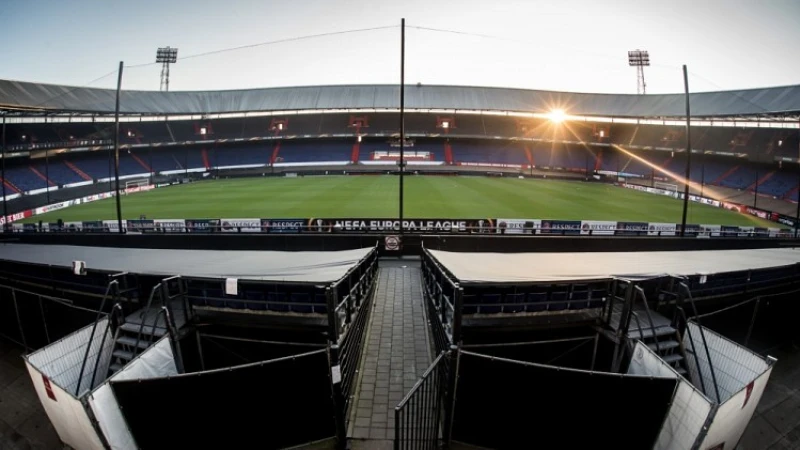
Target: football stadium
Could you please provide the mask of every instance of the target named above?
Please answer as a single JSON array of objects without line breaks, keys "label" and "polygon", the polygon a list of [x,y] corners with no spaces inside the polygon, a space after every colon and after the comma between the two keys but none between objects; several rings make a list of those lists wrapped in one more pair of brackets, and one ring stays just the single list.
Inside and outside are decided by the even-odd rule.
[{"label": "football stadium", "polygon": [[[609,94],[404,82],[397,84],[354,84],[197,91],[108,89],[0,79],[3,211],[0,217],[0,357],[0,382],[13,364],[20,366],[20,390],[0,413],[0,424],[24,437],[23,412],[42,409],[41,422],[61,448],[88,449],[186,448],[433,449],[485,448],[752,449],[783,442],[798,423],[787,412],[780,430],[763,426],[795,388],[798,297],[800,290],[800,85],[671,94]],[[177,48],[159,48],[157,59],[166,69],[177,60]]]}]

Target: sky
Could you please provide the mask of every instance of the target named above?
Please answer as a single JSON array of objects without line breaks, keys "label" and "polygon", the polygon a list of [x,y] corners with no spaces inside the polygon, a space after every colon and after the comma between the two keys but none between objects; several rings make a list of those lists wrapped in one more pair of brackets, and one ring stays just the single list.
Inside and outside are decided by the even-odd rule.
[{"label": "sky", "polygon": [[[800,1],[796,0],[553,0],[549,1],[527,0],[371,0],[229,0],[223,1],[169,0],[0,0],[0,78],[67,85],[114,88],[118,63],[124,60],[123,89],[159,90],[161,66],[153,63],[157,47],[179,47],[179,61],[171,67],[170,90],[219,90],[285,86],[359,84],[397,84],[400,80],[400,19],[406,18],[406,83],[491,86],[580,92],[637,93],[636,70],[628,65],[627,50],[642,49],[649,51],[652,65],[644,69],[648,93],[683,92],[682,64],[688,66],[690,90],[694,92],[800,84],[800,59],[796,54],[800,36]],[[190,56],[265,42],[274,43],[202,56]],[[369,28],[379,29],[349,33],[327,34]]]}]

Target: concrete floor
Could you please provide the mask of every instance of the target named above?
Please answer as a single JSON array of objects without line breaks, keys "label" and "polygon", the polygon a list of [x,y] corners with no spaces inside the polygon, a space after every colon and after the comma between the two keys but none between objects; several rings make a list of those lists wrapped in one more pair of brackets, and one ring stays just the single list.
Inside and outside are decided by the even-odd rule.
[{"label": "concrete floor", "polygon": [[22,356],[23,351],[19,346],[0,339],[0,449],[16,450],[39,449],[46,450],[63,448],[59,439],[49,421],[34,390],[29,374],[25,368]]}]

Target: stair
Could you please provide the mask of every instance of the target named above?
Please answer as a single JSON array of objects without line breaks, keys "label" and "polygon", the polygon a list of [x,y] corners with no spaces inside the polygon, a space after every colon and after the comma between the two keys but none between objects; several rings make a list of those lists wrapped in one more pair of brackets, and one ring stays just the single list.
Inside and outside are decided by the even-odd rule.
[{"label": "stair", "polygon": [[595,164],[594,170],[596,171],[600,170],[602,163],[603,151],[604,150],[600,149],[597,154]]},{"label": "stair", "polygon": [[746,189],[749,191],[754,191],[757,187],[761,185],[772,177],[775,173],[775,171],[770,171],[772,172],[769,172],[752,184]]},{"label": "stair", "polygon": [[800,185],[799,185],[797,186],[796,186],[782,197],[782,198],[786,200],[791,199],[793,195],[800,191]]},{"label": "stair", "polygon": [[525,154],[530,167],[534,167],[534,160],[531,152],[529,147],[526,145],[524,148]]},{"label": "stair", "polygon": [[51,181],[43,174],[35,168],[33,166],[29,166],[29,169],[33,172],[40,178],[50,185],[51,186],[56,186],[56,184]]},{"label": "stair", "polygon": [[351,155],[351,163],[355,164],[359,161],[360,144],[361,143],[357,142],[353,144]]},{"label": "stair", "polygon": [[76,165],[69,161],[64,161],[65,165],[83,179],[87,181],[91,181],[93,179],[92,178],[78,168]]},{"label": "stair", "polygon": [[201,153],[203,164],[206,169],[211,169],[211,167],[208,156],[208,152],[206,148],[201,148]]},{"label": "stair", "polygon": [[6,187],[13,191],[13,193],[22,193],[22,191],[13,184],[13,183],[6,179],[2,179],[2,181]]},{"label": "stair", "polygon": [[710,184],[716,185],[719,185],[724,179],[730,176],[738,170],[740,166],[739,167],[738,165],[733,167],[719,177]]},{"label": "stair", "polygon": [[445,142],[444,144],[445,164],[451,165],[454,163],[454,159],[453,155],[452,148],[449,142]]},{"label": "stair", "polygon": [[276,161],[278,157],[280,149],[280,141],[277,141],[273,149],[273,151],[270,160],[270,165],[274,164]]},{"label": "stair", "polygon": [[[688,374],[686,367],[686,357],[679,331],[674,328],[670,325],[665,325],[655,326],[655,334],[648,324],[642,323],[641,325],[644,330],[640,331],[632,327],[639,327],[632,322],[631,325],[632,329],[628,333],[629,338],[640,340],[659,356],[663,361],[674,369],[684,377]],[[668,319],[655,312],[650,312],[654,323],[662,323]]]},{"label": "stair", "polygon": [[180,170],[184,170],[184,168],[182,164],[178,161],[177,157],[173,154],[172,157],[175,162],[177,166]]},{"label": "stair", "polygon": [[149,165],[144,162],[139,156],[134,153],[131,152],[130,154],[134,160],[142,166],[148,173],[153,171],[152,170]]}]

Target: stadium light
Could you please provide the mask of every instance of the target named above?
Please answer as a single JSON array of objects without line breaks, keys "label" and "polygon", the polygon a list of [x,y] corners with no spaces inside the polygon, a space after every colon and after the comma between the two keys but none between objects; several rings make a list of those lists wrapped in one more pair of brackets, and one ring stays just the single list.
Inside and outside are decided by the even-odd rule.
[{"label": "stadium light", "polygon": [[448,129],[450,124],[449,125],[449,121],[444,121],[441,123],[441,127],[444,129]]},{"label": "stadium light", "polygon": [[360,142],[358,143],[362,142],[362,137],[363,136],[359,135],[357,137],[357,142]]},{"label": "stadium light", "polygon": [[636,67],[637,69],[637,94],[646,94],[646,85],[644,77],[644,66],[650,66],[649,52],[644,50],[638,50],[628,51],[629,66]]},{"label": "stadium light", "polygon": [[566,115],[564,111],[560,109],[552,109],[547,115],[548,119],[552,122],[557,124],[562,122],[566,119]]},{"label": "stadium light", "polygon": [[178,48],[173,48],[169,47],[157,48],[156,63],[162,63],[161,79],[160,90],[165,91],[169,91],[169,65],[177,62]]},{"label": "stadium light", "polygon": [[783,141],[782,140],[778,140],[777,144],[778,144],[779,147],[781,147],[783,143]]},{"label": "stadium light", "polygon": [[203,127],[200,127],[200,134],[204,136],[207,134],[207,129],[204,125]]}]

